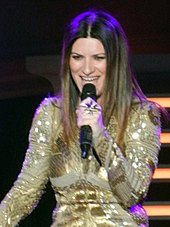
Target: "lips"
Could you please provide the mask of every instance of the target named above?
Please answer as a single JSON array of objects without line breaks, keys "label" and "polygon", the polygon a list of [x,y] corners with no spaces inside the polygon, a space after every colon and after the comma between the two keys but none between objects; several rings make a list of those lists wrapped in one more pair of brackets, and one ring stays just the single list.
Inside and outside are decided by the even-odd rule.
[{"label": "lips", "polygon": [[90,76],[92,77],[87,76],[89,77],[84,76],[80,76],[83,81],[90,82],[97,80],[99,77],[100,76],[92,76],[94,77]]}]

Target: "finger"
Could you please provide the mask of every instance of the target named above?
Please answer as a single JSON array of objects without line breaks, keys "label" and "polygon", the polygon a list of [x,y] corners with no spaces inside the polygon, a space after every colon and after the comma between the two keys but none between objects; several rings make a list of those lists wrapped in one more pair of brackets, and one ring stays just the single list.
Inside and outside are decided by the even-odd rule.
[{"label": "finger", "polygon": [[88,109],[95,111],[93,112],[98,111],[102,112],[102,108],[101,107],[97,102],[93,101],[92,102],[92,98],[91,100],[87,100],[80,103],[79,107],[82,108],[86,108],[84,109],[90,108]]},{"label": "finger", "polygon": [[80,106],[84,106],[89,107],[94,105],[97,104],[95,100],[94,101],[91,97],[87,97],[87,98],[82,101],[81,100]]}]

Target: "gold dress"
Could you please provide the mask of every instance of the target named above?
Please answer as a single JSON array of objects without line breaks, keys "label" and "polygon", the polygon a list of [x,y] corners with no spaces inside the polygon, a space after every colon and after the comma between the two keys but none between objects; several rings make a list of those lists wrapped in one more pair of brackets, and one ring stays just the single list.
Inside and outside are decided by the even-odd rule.
[{"label": "gold dress", "polygon": [[160,115],[157,107],[153,104],[145,101],[141,104],[135,104],[130,114],[129,121],[124,138],[125,150],[125,156],[114,142],[116,123],[112,118],[107,129],[108,134],[101,138],[99,144],[95,147],[102,163],[100,163],[93,154],[90,159],[82,159],[79,144],[79,139],[77,136],[77,142],[71,144],[69,148],[63,140],[62,133],[62,126],[60,123],[60,98],[46,98],[37,109],[30,132],[29,139],[29,144],[22,170],[13,186],[0,204],[0,227],[17,226],[20,220],[26,217],[36,206],[45,188],[47,181],[50,180],[52,186],[56,197],[56,207],[53,213],[53,219],[51,227],[114,227],[144,227],[148,226],[148,219],[146,213],[141,204],[147,193],[151,180],[153,172],[158,162],[158,155],[160,147]]}]

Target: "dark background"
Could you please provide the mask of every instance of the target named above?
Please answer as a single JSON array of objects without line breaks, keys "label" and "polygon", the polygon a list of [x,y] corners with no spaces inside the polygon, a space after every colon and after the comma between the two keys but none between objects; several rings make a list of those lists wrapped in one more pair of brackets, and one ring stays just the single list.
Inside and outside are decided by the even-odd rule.
[{"label": "dark background", "polygon": [[[28,59],[33,59],[37,56],[44,58],[50,56],[60,56],[63,31],[65,25],[72,17],[84,10],[95,7],[106,10],[115,16],[119,20],[127,35],[129,42],[132,58],[132,64],[140,85],[147,96],[170,96],[170,4],[168,0],[156,1],[149,0],[137,1],[133,0],[105,1],[66,0],[58,1],[9,0],[5,1],[0,1],[0,201],[11,187],[21,168],[28,142],[28,135],[32,120],[35,110],[44,97],[54,94],[60,87],[60,79],[56,71],[48,68],[44,69],[42,64],[39,60],[34,64],[41,69],[39,73],[33,72],[27,65]],[[43,196],[37,208],[31,215],[21,222],[20,226],[43,227],[50,226],[52,211],[55,205],[52,190],[48,183],[46,192]],[[169,204],[169,191],[170,181],[156,181],[151,184],[149,193],[146,202],[154,204]],[[170,149],[169,144],[162,146],[160,156],[159,166],[163,166],[170,167]],[[170,222],[170,218],[158,217],[150,218],[150,226],[158,227],[169,226]],[[163,128],[164,131],[169,131],[169,126],[164,123]],[[55,64],[52,60],[51,66],[53,63],[55,69]]]}]

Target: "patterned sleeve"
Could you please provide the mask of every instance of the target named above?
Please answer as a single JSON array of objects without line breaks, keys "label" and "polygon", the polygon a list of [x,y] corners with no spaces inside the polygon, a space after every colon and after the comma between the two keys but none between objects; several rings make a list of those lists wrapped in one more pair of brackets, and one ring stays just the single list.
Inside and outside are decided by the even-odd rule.
[{"label": "patterned sleeve", "polygon": [[[146,197],[148,190],[152,177],[154,171],[157,166],[160,147],[160,134],[161,130],[160,121],[160,114],[159,110],[155,104],[145,102],[142,106],[141,106],[132,110],[125,136],[125,151],[123,154],[120,149],[110,136],[104,139],[104,146],[107,151],[107,156],[103,164],[108,172],[108,179],[112,190],[114,194],[117,199],[122,205],[126,207],[130,207],[135,204],[140,202]],[[101,149],[102,145],[98,148]]]},{"label": "patterned sleeve", "polygon": [[50,141],[51,119],[49,111],[51,104],[48,99],[45,99],[37,109],[33,121],[29,136],[29,146],[24,160],[22,169],[18,177],[13,186],[2,201],[0,205],[0,227],[15,226],[19,223],[19,221],[28,215],[36,206],[43,192],[43,190],[48,179],[50,148]]}]

